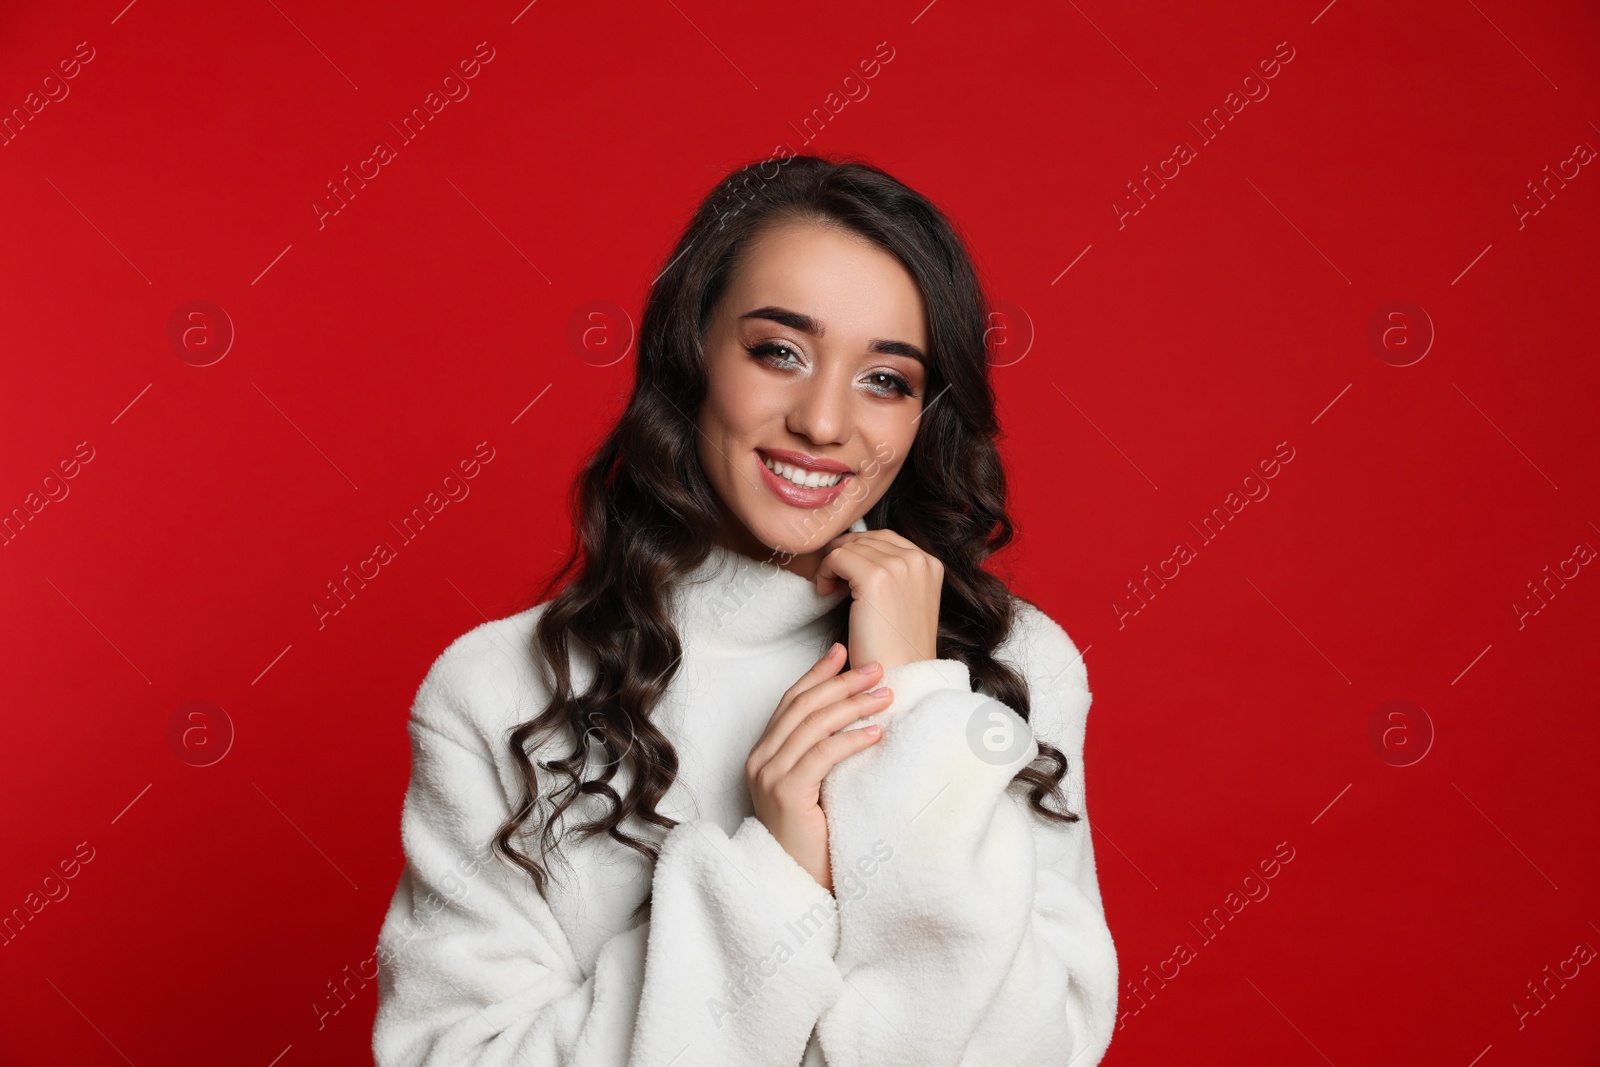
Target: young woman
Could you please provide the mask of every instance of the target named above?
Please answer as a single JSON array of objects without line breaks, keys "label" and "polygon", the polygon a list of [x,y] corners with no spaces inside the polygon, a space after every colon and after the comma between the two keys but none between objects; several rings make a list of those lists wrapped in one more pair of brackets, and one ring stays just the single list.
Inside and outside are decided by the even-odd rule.
[{"label": "young woman", "polygon": [[1012,537],[985,344],[986,304],[962,240],[932,203],[874,166],[794,155],[735,170],[704,200],[646,300],[632,398],[576,484],[573,549],[530,608],[462,635],[431,666],[410,713],[413,767],[400,825],[407,862],[379,936],[379,1004],[372,1044],[378,1065],[873,1067],[1095,1065],[1112,1039],[1118,968],[1100,897],[1085,803],[1082,751],[1090,694],[1083,662],[1063,629],[981,566]]}]

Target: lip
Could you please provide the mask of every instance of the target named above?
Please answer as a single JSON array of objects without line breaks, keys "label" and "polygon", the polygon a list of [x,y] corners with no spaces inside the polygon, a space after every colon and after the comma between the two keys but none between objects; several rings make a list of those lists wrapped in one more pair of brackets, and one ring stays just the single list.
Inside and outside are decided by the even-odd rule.
[{"label": "lip", "polygon": [[[768,469],[762,457],[763,449],[754,452],[757,463],[759,475],[765,485],[783,502],[792,506],[812,509],[826,506],[838,497],[854,476],[851,472],[845,470],[839,482],[830,487],[806,488],[798,486],[775,474]],[[789,463],[781,451],[775,451],[766,454],[782,462]]]},{"label": "lip", "polygon": [[843,463],[803,453],[782,449],[758,449],[756,451],[784,464],[822,473],[835,473],[846,474],[851,473],[851,469]]}]

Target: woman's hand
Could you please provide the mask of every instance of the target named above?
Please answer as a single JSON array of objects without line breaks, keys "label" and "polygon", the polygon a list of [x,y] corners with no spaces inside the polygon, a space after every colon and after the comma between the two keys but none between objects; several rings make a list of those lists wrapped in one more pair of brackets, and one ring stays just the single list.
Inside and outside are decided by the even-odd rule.
[{"label": "woman's hand", "polygon": [[746,761],[745,772],[756,815],[778,843],[827,890],[833,890],[825,813],[820,805],[820,784],[829,770],[847,756],[874,743],[882,732],[877,726],[847,731],[841,728],[887,707],[892,694],[888,689],[867,693],[881,679],[882,666],[871,663],[838,675],[844,663],[843,646],[835,643],[822,659],[785,692],[766,729]]},{"label": "woman's hand", "polygon": [[823,546],[832,549],[820,562],[816,579],[819,594],[828,595],[842,578],[849,586],[853,602],[850,609],[849,640],[850,662],[877,661],[886,669],[906,663],[937,658],[939,610],[944,574],[943,563],[891,529],[845,532]]}]

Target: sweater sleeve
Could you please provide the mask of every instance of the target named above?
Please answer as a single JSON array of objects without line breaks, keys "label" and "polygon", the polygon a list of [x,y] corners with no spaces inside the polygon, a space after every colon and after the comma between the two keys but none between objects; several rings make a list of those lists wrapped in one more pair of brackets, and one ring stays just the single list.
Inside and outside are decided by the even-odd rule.
[{"label": "sweater sleeve", "polygon": [[[891,705],[851,726],[883,724],[884,738],[835,766],[822,786],[840,921],[839,967],[846,991],[819,1019],[818,1037],[830,1067],[975,1067],[1003,1063],[1017,1067],[1093,1067],[1112,1040],[1117,996],[1117,963],[1096,876],[1083,784],[1083,731],[1091,698],[1078,650],[1054,622],[1029,604],[1029,639],[1025,644],[1032,727],[1002,703],[971,690],[968,666],[956,660],[925,660],[890,668],[882,681],[895,693]],[[1070,761],[1062,786],[1078,822],[1052,822],[1029,808],[1026,785],[1007,783],[1039,754],[1034,728]]]},{"label": "sweater sleeve", "polygon": [[413,765],[400,819],[405,865],[379,934],[379,1001],[371,1043],[377,1067],[664,1067],[672,1063],[792,1066],[799,1062],[816,1019],[843,989],[832,959],[838,937],[837,902],[751,816],[729,835],[709,818],[680,823],[665,834],[652,875],[652,918],[616,934],[601,946],[587,974],[549,904],[524,873],[486,848],[511,808],[485,731],[473,725],[485,702],[508,699],[495,691],[484,655],[456,653],[454,645],[435,664],[419,690],[409,725]]}]

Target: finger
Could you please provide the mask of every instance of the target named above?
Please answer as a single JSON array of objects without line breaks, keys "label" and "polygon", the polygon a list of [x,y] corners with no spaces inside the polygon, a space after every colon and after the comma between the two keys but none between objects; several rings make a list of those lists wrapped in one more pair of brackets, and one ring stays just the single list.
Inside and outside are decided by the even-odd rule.
[{"label": "finger", "polygon": [[892,530],[885,529],[876,532],[881,535],[879,539],[886,543],[899,546],[904,549],[921,553],[925,551],[908,538]]},{"label": "finger", "polygon": [[800,722],[813,713],[849,696],[869,690],[881,684],[884,666],[876,660],[815,683],[810,689],[799,693],[776,715],[770,748],[775,750]]},{"label": "finger", "polygon": [[862,564],[857,554],[860,542],[852,542],[837,548],[825,555],[819,564],[816,578],[819,595],[828,595],[836,586],[838,578],[842,578],[854,588],[858,588],[858,581],[862,573]]},{"label": "finger", "polygon": [[837,675],[846,660],[844,645],[835,641],[819,660],[783,693],[761,737],[757,743],[757,748],[770,737],[786,710],[796,698],[826,678]]},{"label": "finger", "polygon": [[929,555],[913,545],[904,546],[876,541],[863,541],[852,542],[849,548],[854,556],[868,565],[905,567],[908,574]]},{"label": "finger", "polygon": [[[851,589],[851,598],[859,602],[868,602],[872,596],[870,590],[879,587],[873,576],[881,573],[889,579],[895,588],[913,575],[912,562],[897,550],[862,542],[856,542],[847,548],[836,550],[836,554],[849,553],[841,564],[835,564],[835,569],[845,574]],[[824,558],[823,567],[834,556]]]},{"label": "finger", "polygon": [[760,766],[770,762],[805,718],[820,709],[878,685],[883,677],[883,665],[875,663],[862,665],[812,686],[786,705],[781,705],[750,753],[749,765]]},{"label": "finger", "polygon": [[915,544],[901,534],[889,529],[861,531],[844,531],[834,537],[828,544],[861,543],[879,542],[893,544],[905,548],[921,551]]},{"label": "finger", "polygon": [[824,679],[836,675],[847,660],[844,654],[845,646],[836,640],[823,655],[787,689],[780,699],[779,707],[813,687]]},{"label": "finger", "polygon": [[882,737],[882,728],[876,725],[856,730],[842,730],[820,740],[807,751],[789,772],[791,783],[795,789],[803,788],[807,795],[820,790],[821,781],[831,769],[847,757],[877,742]]},{"label": "finger", "polygon": [[902,552],[916,554],[929,554],[905,536],[887,529],[866,531],[847,531],[840,534],[824,545],[825,549],[840,547],[847,544],[866,546],[875,546],[891,552]]},{"label": "finger", "polygon": [[[897,561],[910,564],[911,560],[908,551],[898,546],[863,541],[854,543],[851,547],[859,558],[881,566]],[[909,550],[920,555],[920,550],[914,549]]]},{"label": "finger", "polygon": [[871,688],[880,683],[883,670],[882,662],[874,660],[828,677],[813,681],[807,689],[797,691],[787,710],[788,715],[798,713],[803,715],[856,692]]},{"label": "finger", "polygon": [[829,561],[841,546],[830,542],[828,546],[829,550],[824,556],[820,563],[814,579],[819,596],[829,596],[837,587],[839,571],[828,565]]},{"label": "finger", "polygon": [[934,561],[938,559],[903,536],[891,530],[877,530],[864,532],[849,532],[840,535],[823,547],[828,548],[851,544],[865,550],[876,549],[894,556],[899,556],[914,564],[922,556]]},{"label": "finger", "polygon": [[[845,695],[809,710],[793,709],[794,718],[773,737],[776,743],[764,760],[764,766],[780,776],[786,774],[808,749],[827,736],[888,706],[893,693],[869,680],[862,691]],[[884,691],[875,695],[869,688],[874,686]]]}]

